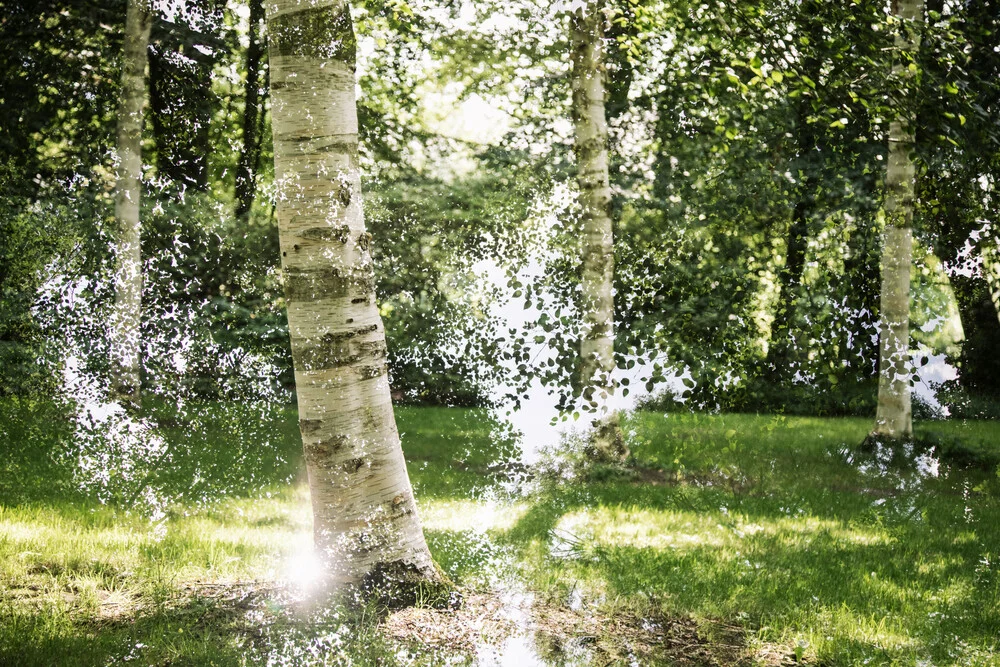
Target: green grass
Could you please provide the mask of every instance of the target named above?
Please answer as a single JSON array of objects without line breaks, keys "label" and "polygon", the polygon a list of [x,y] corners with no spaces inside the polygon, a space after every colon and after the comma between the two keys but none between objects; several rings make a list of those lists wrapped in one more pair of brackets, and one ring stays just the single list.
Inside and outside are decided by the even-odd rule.
[{"label": "green grass", "polygon": [[[995,470],[941,465],[938,477],[925,478],[900,461],[864,472],[874,462],[856,454],[852,466],[844,455],[865,437],[870,420],[733,416],[639,414],[631,419],[634,455],[640,465],[665,471],[657,480],[623,479],[567,487],[544,495],[507,536],[512,542],[533,547],[527,551],[534,586],[557,598],[581,584],[620,604],[648,604],[672,613],[743,623],[762,642],[806,646],[805,655],[822,664],[999,664],[1000,610],[1000,507]],[[1000,435],[998,424],[935,423],[928,428],[953,440],[968,436],[977,448],[991,438],[995,452]],[[561,560],[552,558],[552,534],[573,544]]]},{"label": "green grass", "polygon": [[[405,407],[396,411],[428,541],[439,563],[463,586],[487,590],[498,578],[517,576],[541,600],[554,605],[596,605],[609,613],[694,617],[709,636],[721,623],[743,627],[752,646],[771,649],[824,665],[1000,665],[1000,486],[994,462],[1000,447],[1000,424],[989,422],[933,422],[919,425],[917,434],[947,451],[936,477],[921,476],[908,456],[887,462],[856,451],[871,420],[786,417],[639,413],[626,422],[637,470],[546,484],[529,496],[510,498],[488,492],[503,477],[511,450],[483,412],[470,409]],[[187,406],[196,425],[157,412],[171,451],[163,470],[142,471],[142,481],[173,502],[152,520],[140,501],[126,509],[102,504],[66,474],[63,462],[73,450],[73,434],[52,405],[7,401],[0,405],[0,437],[9,448],[0,477],[0,665],[94,665],[397,664],[442,662],[441,656],[397,644],[382,636],[370,609],[302,612],[273,585],[295,573],[311,539],[308,503],[302,479],[294,410],[276,410],[253,426],[244,406]],[[136,484],[122,484],[118,497],[134,495]]]}]

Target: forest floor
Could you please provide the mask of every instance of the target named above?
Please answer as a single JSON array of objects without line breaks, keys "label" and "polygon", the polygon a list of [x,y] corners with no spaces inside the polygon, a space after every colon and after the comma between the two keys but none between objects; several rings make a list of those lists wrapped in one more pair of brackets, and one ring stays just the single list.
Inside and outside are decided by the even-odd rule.
[{"label": "forest floor", "polygon": [[[634,460],[628,469],[592,469],[585,477],[553,465],[535,473],[509,463],[513,451],[482,410],[400,407],[398,419],[426,534],[434,556],[462,589],[464,604],[455,610],[423,605],[390,613],[371,607],[328,607],[311,596],[310,521],[293,409],[274,412],[263,440],[238,409],[215,405],[158,423],[170,448],[161,468],[114,496],[116,475],[129,476],[112,459],[82,490],[61,464],[74,449],[74,431],[51,405],[8,401],[0,404],[0,434],[7,449],[0,465],[0,665],[392,665],[401,664],[560,665],[664,664],[687,665],[1000,665],[1000,423],[939,421],[917,424],[921,440],[934,445],[895,454],[858,451],[870,420],[772,416],[636,413],[626,423]],[[145,506],[155,487],[169,503]]]}]

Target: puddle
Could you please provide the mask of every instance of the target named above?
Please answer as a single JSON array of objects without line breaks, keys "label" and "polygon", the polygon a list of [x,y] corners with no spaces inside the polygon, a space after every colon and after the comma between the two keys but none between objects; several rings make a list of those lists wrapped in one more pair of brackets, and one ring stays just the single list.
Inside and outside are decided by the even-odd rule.
[{"label": "puddle", "polygon": [[447,664],[473,665],[477,667],[581,667],[615,665],[674,664],[682,665],[737,664],[746,654],[742,630],[727,627],[717,630],[730,638],[723,644],[714,645],[703,639],[697,625],[689,619],[645,618],[621,612],[612,614],[601,611],[578,590],[564,605],[539,600],[516,581],[488,593],[467,594],[464,606],[458,610],[412,609],[398,611],[386,619],[381,628],[392,639],[407,647],[414,659],[424,655],[448,656]]},{"label": "puddle", "polygon": [[[476,648],[475,666],[484,667],[543,667],[555,665],[583,666],[592,664],[593,652],[590,648],[596,638],[587,636],[564,639],[538,628],[532,613],[535,602],[533,593],[509,591],[504,594],[499,613],[512,624],[515,633],[508,637],[498,646],[481,642]],[[578,594],[578,604],[582,604],[582,596]]]}]

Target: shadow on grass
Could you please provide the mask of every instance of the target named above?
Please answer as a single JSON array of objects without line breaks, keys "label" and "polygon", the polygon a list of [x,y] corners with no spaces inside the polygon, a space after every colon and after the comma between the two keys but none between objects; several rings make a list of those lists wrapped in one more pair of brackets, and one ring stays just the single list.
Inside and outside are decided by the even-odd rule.
[{"label": "shadow on grass", "polygon": [[[791,643],[796,635],[810,636],[824,663],[851,664],[864,660],[880,660],[889,646],[895,660],[929,655],[935,664],[949,663],[959,640],[974,651],[994,652],[1000,635],[1000,580],[991,556],[1000,546],[1000,506],[990,493],[968,493],[981,474],[969,478],[962,471],[941,484],[947,487],[903,492],[888,496],[848,484],[836,490],[826,488],[841,483],[834,476],[811,480],[811,489],[807,485],[770,484],[758,494],[737,495],[724,489],[687,486],[595,485],[546,491],[502,538],[531,558],[524,545],[542,545],[536,565],[549,573],[537,580],[559,582],[575,578],[595,584],[609,596],[652,601],[670,614],[722,619],[769,629],[764,632],[769,641]],[[580,534],[568,536],[576,542],[563,563],[553,563],[546,550],[567,537],[561,534],[559,524],[570,515],[586,517],[575,522]],[[656,522],[651,536],[649,522]]]},{"label": "shadow on grass", "polygon": [[[291,406],[266,406],[216,402],[188,402],[181,408],[150,399],[140,420],[149,427],[151,436],[162,438],[164,448],[153,455],[124,451],[114,455],[115,448],[99,439],[105,436],[78,430],[71,407],[47,400],[6,397],[0,399],[0,439],[7,448],[0,464],[0,503],[11,506],[29,503],[61,504],[99,496],[104,502],[130,509],[151,489],[168,501],[205,504],[222,497],[254,497],[270,487],[284,486],[305,478],[296,410]],[[508,464],[517,457],[513,442],[497,435],[501,431],[485,411],[476,409],[400,407],[396,413],[412,480],[419,497],[460,500],[473,497],[521,472]],[[103,462],[89,475],[80,476],[76,464],[85,453]]]},{"label": "shadow on grass", "polygon": [[396,665],[395,646],[382,638],[377,628],[377,616],[339,607],[307,608],[287,597],[282,591],[255,583],[204,588],[196,586],[158,602],[145,601],[143,605],[117,610],[104,605],[97,609],[75,610],[70,602],[59,610],[49,609],[42,614],[0,606],[0,665],[31,667],[89,667],[114,664],[187,665],[222,667],[268,664],[294,665],[329,664],[329,656],[337,656],[336,664],[377,665]]}]

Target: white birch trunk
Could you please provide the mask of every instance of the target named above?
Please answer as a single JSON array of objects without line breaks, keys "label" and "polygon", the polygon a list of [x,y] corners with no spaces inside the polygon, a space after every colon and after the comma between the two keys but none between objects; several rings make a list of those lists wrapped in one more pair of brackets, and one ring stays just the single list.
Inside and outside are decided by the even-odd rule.
[{"label": "white birch trunk", "polygon": [[611,196],[608,162],[608,132],[605,109],[604,26],[606,19],[598,0],[574,12],[570,18],[570,44],[572,56],[572,103],[577,174],[582,222],[582,242],[581,295],[582,325],[580,351],[583,397],[597,413],[592,445],[598,458],[622,460],[628,456],[617,417],[607,409],[608,398],[614,390],[614,298],[613,294],[614,254],[613,228],[610,213]]},{"label": "white birch trunk", "polygon": [[375,300],[374,273],[362,211],[355,92],[355,39],[348,4],[343,0],[267,0],[275,169],[279,234],[300,421],[313,509],[315,542],[333,584],[358,584],[379,578],[440,581],[423,535],[393,413],[387,374],[384,329]]},{"label": "white birch trunk", "polygon": [[140,241],[140,212],[142,165],[141,141],[147,92],[146,82],[147,50],[151,25],[150,7],[147,0],[128,0],[122,78],[117,129],[117,155],[118,161],[114,194],[116,231],[115,248],[115,302],[112,323],[112,362],[116,394],[137,402],[140,389],[140,332],[142,277],[142,263]]},{"label": "white birch trunk", "polygon": [[[910,382],[909,335],[909,290],[912,259],[912,223],[915,186],[915,166],[913,160],[915,118],[912,109],[906,107],[889,126],[889,156],[886,178],[886,199],[884,207],[886,226],[883,236],[880,329],[880,369],[877,411],[874,434],[894,440],[912,439],[912,418]],[[923,20],[923,0],[898,0],[894,5],[895,18],[903,23],[894,39],[898,55],[892,69],[906,84],[905,99],[912,99],[912,73],[907,66],[919,49],[919,28]]]}]

